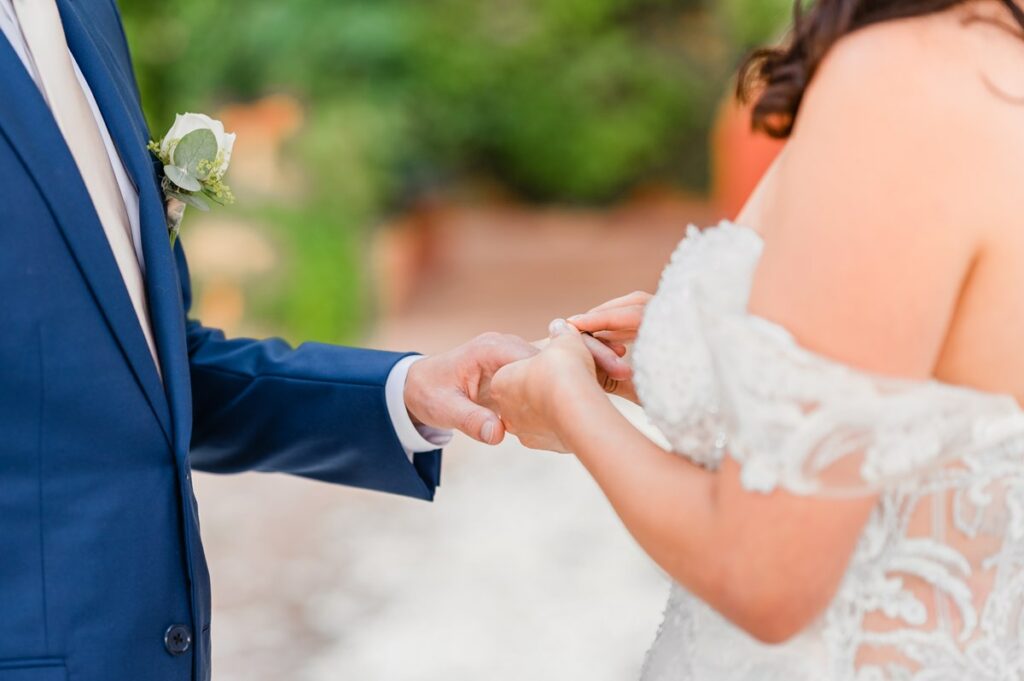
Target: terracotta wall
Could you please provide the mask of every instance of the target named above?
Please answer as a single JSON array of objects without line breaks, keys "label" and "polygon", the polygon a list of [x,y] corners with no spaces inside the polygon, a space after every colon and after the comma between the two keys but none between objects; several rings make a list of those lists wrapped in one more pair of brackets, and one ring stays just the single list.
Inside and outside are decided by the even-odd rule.
[{"label": "terracotta wall", "polygon": [[736,216],[761,178],[778,154],[784,143],[751,130],[749,110],[736,102],[735,98],[730,95],[723,102],[718,111],[711,137],[711,191],[712,199],[723,217],[731,219]]}]

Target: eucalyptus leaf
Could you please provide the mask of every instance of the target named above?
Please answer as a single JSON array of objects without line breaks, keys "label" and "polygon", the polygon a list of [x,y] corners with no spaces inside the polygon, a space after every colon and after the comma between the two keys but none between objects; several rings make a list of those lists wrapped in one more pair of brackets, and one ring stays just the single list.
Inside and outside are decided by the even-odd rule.
[{"label": "eucalyptus leaf", "polygon": [[181,189],[188,191],[200,191],[202,187],[200,181],[181,168],[173,165],[164,165],[164,171],[166,176],[172,183]]},{"label": "eucalyptus leaf", "polygon": [[228,204],[214,193],[204,186],[204,188],[201,193],[205,198],[214,203],[220,206],[224,206]]},{"label": "eucalyptus leaf", "polygon": [[192,206],[201,211],[206,212],[210,211],[210,207],[206,200],[199,195],[194,195],[175,192],[170,192],[169,195],[179,200],[188,205]]},{"label": "eucalyptus leaf", "polygon": [[206,128],[202,128],[193,131],[182,137],[175,147],[172,154],[172,164],[183,170],[194,178],[204,179],[204,174],[199,172],[199,165],[203,160],[211,164],[215,162],[218,151],[218,146],[216,138],[213,132]]}]

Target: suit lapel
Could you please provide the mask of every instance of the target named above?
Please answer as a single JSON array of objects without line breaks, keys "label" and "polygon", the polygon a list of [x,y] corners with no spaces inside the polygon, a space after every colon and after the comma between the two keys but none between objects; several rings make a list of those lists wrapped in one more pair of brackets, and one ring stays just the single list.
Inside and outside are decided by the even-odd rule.
[{"label": "suit lapel", "polygon": [[172,418],[174,438],[179,454],[183,455],[188,445],[191,403],[188,358],[185,337],[185,322],[180,283],[167,232],[163,195],[159,185],[152,156],[146,148],[148,133],[132,84],[124,74],[124,66],[115,56],[106,39],[71,0],[58,0],[68,43],[99,105],[105,122],[127,170],[139,192],[142,245],[146,268],[145,279],[151,318]]},{"label": "suit lapel", "polygon": [[0,83],[4,83],[9,94],[0,110],[0,129],[21,159],[24,166],[33,178],[57,223],[72,254],[165,434],[170,437],[170,417],[167,402],[137,318],[102,227],[74,161],[44,99],[7,40],[0,38]]}]

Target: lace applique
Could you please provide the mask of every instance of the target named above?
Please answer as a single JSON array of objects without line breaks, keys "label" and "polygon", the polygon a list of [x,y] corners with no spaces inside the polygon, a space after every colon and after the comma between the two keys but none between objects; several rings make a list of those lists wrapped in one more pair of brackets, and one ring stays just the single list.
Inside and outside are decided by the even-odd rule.
[{"label": "lace applique", "polygon": [[[766,681],[770,679],[832,681],[1024,681],[1024,414],[1013,399],[930,381],[910,381],[870,375],[802,349],[785,329],[745,312],[752,279],[762,248],[761,239],[751,230],[726,223],[701,233],[691,228],[666,269],[657,296],[650,302],[635,350],[637,388],[648,413],[678,453],[714,470],[726,454],[741,464],[741,483],[750,491],[766,493],[779,488],[800,495],[874,494],[879,497],[835,598],[816,626],[780,646],[762,646],[698,601],[675,594],[666,611],[666,623],[686,621],[686,627],[666,625],[651,651],[644,681]],[[677,653],[686,656],[677,666],[663,664]]]}]

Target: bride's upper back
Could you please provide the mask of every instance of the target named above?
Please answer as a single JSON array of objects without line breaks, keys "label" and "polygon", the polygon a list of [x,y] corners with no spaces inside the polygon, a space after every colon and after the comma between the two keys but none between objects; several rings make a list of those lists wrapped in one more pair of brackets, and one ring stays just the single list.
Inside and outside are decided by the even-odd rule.
[{"label": "bride's upper back", "polygon": [[[766,257],[756,281],[750,307],[765,303],[771,314],[812,349],[824,349],[836,359],[877,372],[937,379],[1024,399],[1024,115],[1024,37],[1010,12],[999,2],[979,0],[934,14],[874,24],[843,37],[829,50],[803,95],[788,145],[738,219],[764,235]],[[771,304],[773,293],[785,292],[785,305]]]}]

